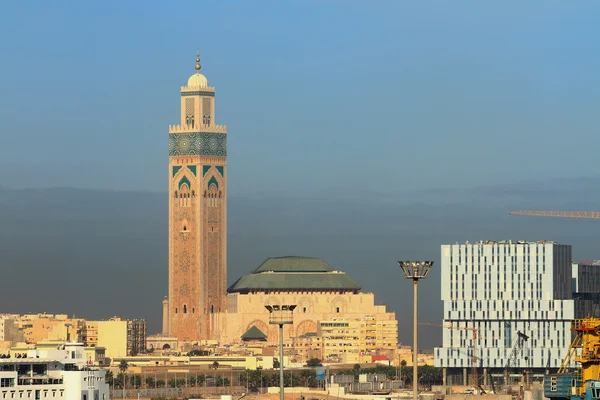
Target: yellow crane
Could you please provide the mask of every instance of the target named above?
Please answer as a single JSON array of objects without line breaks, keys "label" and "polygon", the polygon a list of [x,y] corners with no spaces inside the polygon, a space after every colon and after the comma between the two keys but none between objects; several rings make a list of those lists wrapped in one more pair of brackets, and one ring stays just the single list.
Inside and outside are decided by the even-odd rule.
[{"label": "yellow crane", "polygon": [[538,217],[553,217],[568,218],[591,219],[600,219],[600,212],[570,211],[549,211],[527,210],[518,210],[509,212],[509,215],[535,216]]}]

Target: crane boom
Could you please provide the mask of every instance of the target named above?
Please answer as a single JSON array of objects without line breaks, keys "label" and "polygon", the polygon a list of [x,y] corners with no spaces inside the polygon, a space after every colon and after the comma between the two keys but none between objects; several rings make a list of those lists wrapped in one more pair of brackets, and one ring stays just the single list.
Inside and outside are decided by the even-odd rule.
[{"label": "crane boom", "polygon": [[509,211],[509,215],[522,215],[526,216],[547,217],[575,218],[584,219],[600,219],[600,212],[592,212],[570,211],[548,211],[526,210]]}]

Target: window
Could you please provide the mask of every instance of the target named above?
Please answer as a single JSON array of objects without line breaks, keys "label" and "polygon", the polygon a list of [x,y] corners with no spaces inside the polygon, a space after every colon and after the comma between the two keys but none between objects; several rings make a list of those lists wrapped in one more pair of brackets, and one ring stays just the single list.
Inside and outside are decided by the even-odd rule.
[{"label": "window", "polygon": [[0,387],[14,387],[14,378],[0,378]]},{"label": "window", "polygon": [[177,315],[178,311],[178,308],[175,308],[175,312]]},{"label": "window", "polygon": [[340,313],[340,308],[338,307],[336,307],[336,313]]},{"label": "window", "polygon": [[303,309],[303,313],[306,313],[307,310],[305,306]]},{"label": "window", "polygon": [[183,313],[186,314],[187,312],[187,305],[184,304],[183,307]]}]

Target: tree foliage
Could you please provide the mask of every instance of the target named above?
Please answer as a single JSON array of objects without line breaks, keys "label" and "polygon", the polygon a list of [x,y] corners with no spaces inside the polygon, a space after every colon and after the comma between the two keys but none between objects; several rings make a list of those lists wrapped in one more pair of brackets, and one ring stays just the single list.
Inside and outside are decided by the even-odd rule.
[{"label": "tree foliage", "polygon": [[306,364],[308,367],[312,367],[321,366],[321,359],[317,358],[312,358],[308,360]]}]

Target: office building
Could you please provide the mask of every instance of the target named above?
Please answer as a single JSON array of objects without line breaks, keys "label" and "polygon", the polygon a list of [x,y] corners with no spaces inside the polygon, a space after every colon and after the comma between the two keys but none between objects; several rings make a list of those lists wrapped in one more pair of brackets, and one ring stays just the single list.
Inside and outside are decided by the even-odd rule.
[{"label": "office building", "polygon": [[572,290],[575,301],[575,318],[596,317],[600,317],[600,260],[586,260],[578,263],[573,263],[572,267],[573,277],[573,286]]},{"label": "office building", "polygon": [[[520,241],[488,241],[441,246],[441,296],[443,303],[443,346],[435,349],[435,366],[446,368],[448,384],[476,384],[470,381],[471,374],[467,372],[472,366],[472,355],[476,356],[480,383],[486,383],[490,379],[502,379],[507,362],[520,332],[528,336],[525,347],[515,355],[514,369],[508,372],[516,380],[524,370],[529,370],[532,379],[541,379],[545,370],[558,368],[571,342],[570,324],[575,315],[574,302],[572,294],[571,246],[547,241],[530,242]],[[477,337],[473,340],[473,328]]]}]

